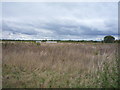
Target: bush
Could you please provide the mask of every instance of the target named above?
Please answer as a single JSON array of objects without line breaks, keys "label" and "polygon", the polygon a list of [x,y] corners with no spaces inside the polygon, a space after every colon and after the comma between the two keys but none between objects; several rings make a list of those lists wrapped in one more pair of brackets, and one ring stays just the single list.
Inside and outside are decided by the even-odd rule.
[{"label": "bush", "polygon": [[104,38],[104,42],[107,43],[113,43],[115,40],[116,39],[112,36],[105,36]]}]

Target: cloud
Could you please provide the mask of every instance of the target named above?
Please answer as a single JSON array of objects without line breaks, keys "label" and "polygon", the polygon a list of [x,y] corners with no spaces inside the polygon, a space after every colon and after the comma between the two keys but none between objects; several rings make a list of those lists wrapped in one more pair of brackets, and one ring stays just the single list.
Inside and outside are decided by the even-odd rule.
[{"label": "cloud", "polygon": [[22,2],[24,3],[3,3],[3,28],[3,34],[2,38],[13,39],[75,39],[73,40],[80,39],[91,39],[95,40],[98,38],[103,38],[103,36],[108,35],[112,35],[117,36],[118,32],[117,23],[117,3],[97,3],[93,2],[89,3],[82,3],[84,2],[78,3],[28,3]]}]

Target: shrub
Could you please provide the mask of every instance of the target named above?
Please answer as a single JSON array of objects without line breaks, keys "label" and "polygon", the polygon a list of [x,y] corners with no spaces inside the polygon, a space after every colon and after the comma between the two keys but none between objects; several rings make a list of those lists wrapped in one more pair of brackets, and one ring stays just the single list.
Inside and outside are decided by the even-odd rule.
[{"label": "shrub", "polygon": [[105,36],[104,38],[104,42],[107,43],[113,43],[115,40],[116,39],[112,36]]}]

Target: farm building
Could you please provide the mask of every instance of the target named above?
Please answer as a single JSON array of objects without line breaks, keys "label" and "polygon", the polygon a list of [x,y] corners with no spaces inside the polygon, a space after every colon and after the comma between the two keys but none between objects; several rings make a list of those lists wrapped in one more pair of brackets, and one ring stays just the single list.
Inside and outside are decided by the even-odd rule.
[{"label": "farm building", "polygon": [[36,43],[41,43],[41,41],[36,41]]},{"label": "farm building", "polygon": [[46,43],[57,43],[57,41],[46,41]]}]

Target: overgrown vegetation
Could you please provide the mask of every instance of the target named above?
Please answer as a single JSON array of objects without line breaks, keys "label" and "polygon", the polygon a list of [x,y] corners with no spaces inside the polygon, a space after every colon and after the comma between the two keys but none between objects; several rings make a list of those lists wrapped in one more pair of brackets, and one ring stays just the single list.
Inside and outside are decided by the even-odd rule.
[{"label": "overgrown vegetation", "polygon": [[39,46],[35,43],[19,43],[17,42],[13,43],[9,43],[5,42],[2,46],[3,50],[2,54],[3,56],[2,63],[3,61],[3,88],[118,88],[119,86],[119,80],[118,75],[119,75],[117,67],[118,65],[118,56],[116,59],[116,50],[117,44],[115,43],[108,44],[106,43],[58,43],[54,44],[42,43]]}]

